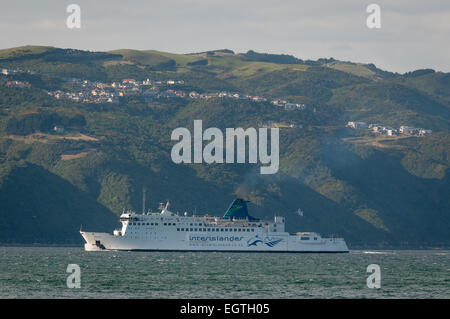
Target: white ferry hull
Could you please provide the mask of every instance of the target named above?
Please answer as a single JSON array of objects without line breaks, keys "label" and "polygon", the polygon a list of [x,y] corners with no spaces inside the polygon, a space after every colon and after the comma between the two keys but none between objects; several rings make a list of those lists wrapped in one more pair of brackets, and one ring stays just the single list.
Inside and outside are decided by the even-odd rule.
[{"label": "white ferry hull", "polygon": [[344,253],[348,252],[348,248],[345,242],[342,238],[320,238],[318,241],[310,240],[308,242],[302,241],[300,236],[295,236],[284,233],[285,234],[269,233],[264,235],[244,234],[237,233],[227,234],[219,234],[211,232],[193,233],[188,232],[173,234],[169,237],[164,235],[151,237],[147,239],[141,238],[129,238],[125,236],[116,236],[108,233],[90,232],[82,232],[81,233],[86,242],[84,250],[89,251],[121,250],[126,251],[215,251],[248,252],[281,252],[336,253]]}]

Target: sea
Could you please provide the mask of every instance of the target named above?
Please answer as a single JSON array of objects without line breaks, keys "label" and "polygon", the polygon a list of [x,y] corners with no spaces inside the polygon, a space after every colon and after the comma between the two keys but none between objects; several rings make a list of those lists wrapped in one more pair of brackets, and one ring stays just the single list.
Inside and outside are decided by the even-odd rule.
[{"label": "sea", "polygon": [[[0,298],[215,298],[276,298],[450,298],[450,250],[389,251],[367,250],[358,250],[345,254],[247,253],[212,252],[86,252],[80,247],[0,247]],[[378,279],[374,279],[373,271],[377,272]],[[379,278],[379,288],[374,284]]]}]

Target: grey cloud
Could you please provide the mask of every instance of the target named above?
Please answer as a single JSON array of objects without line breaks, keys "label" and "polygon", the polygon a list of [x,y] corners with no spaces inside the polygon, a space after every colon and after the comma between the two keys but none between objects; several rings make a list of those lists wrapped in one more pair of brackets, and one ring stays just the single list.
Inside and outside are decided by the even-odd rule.
[{"label": "grey cloud", "polygon": [[[102,0],[98,1],[76,0],[65,2],[54,0],[29,1],[15,0],[4,7],[0,27],[3,33],[0,39],[0,48],[30,44],[49,45],[94,50],[109,50],[118,48],[155,49],[180,53],[195,52],[227,47],[241,53],[251,49],[266,52],[292,54],[303,59],[333,56],[338,59],[374,63],[379,67],[393,71],[402,72],[424,67],[430,67],[444,71],[450,71],[449,51],[450,11],[450,2],[443,0],[425,1],[413,0],[382,1],[344,0],[316,0],[312,1],[282,0],[278,1],[268,0],[210,0],[136,1]],[[70,3],[80,4],[82,11],[82,30],[70,30],[65,27],[66,12],[65,7]],[[367,14],[365,8],[370,3],[380,4],[382,12],[382,29],[370,31],[365,25]]]}]

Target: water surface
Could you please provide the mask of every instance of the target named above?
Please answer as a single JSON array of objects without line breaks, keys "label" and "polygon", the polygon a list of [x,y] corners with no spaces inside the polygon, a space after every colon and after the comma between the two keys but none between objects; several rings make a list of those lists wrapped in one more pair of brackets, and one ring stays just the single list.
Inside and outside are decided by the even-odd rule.
[{"label": "water surface", "polygon": [[[352,251],[347,254],[244,253],[182,252],[86,252],[81,248],[53,247],[0,247],[0,298],[450,298],[450,251],[435,250],[431,251]],[[381,289],[369,289],[365,282],[370,274],[365,271],[369,264],[379,264],[381,271]],[[67,289],[66,280],[69,275],[66,271],[68,264],[79,264],[81,271],[81,288]]]}]

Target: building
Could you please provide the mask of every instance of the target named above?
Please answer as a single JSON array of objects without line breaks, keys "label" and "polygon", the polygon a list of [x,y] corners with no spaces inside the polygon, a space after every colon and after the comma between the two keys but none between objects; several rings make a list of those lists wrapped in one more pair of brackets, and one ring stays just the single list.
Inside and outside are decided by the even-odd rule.
[{"label": "building", "polygon": [[135,79],[129,78],[125,79],[124,80],[123,78],[122,83],[137,84]]},{"label": "building", "polygon": [[271,105],[272,104],[276,106],[283,106],[288,103],[288,101],[280,99],[276,99],[276,100],[271,101]]},{"label": "building", "polygon": [[420,129],[419,131],[419,135],[422,136],[427,135],[432,133],[432,130],[426,129]]},{"label": "building", "polygon": [[189,97],[192,98],[199,98],[200,96],[200,94],[195,91],[193,91],[189,93]]},{"label": "building", "polygon": [[26,88],[30,88],[31,86],[29,82],[15,81],[7,81],[6,84],[7,87],[11,87]]},{"label": "building", "polygon": [[266,98],[258,96],[254,96],[253,98],[252,96],[252,100],[255,102],[266,102],[267,100]]},{"label": "building", "polygon": [[60,125],[56,125],[53,127],[53,131],[58,134],[63,134],[64,132],[64,126]]},{"label": "building", "polygon": [[364,129],[368,128],[368,126],[366,122],[359,122],[351,121],[349,122],[348,122],[346,126],[356,129]]}]

